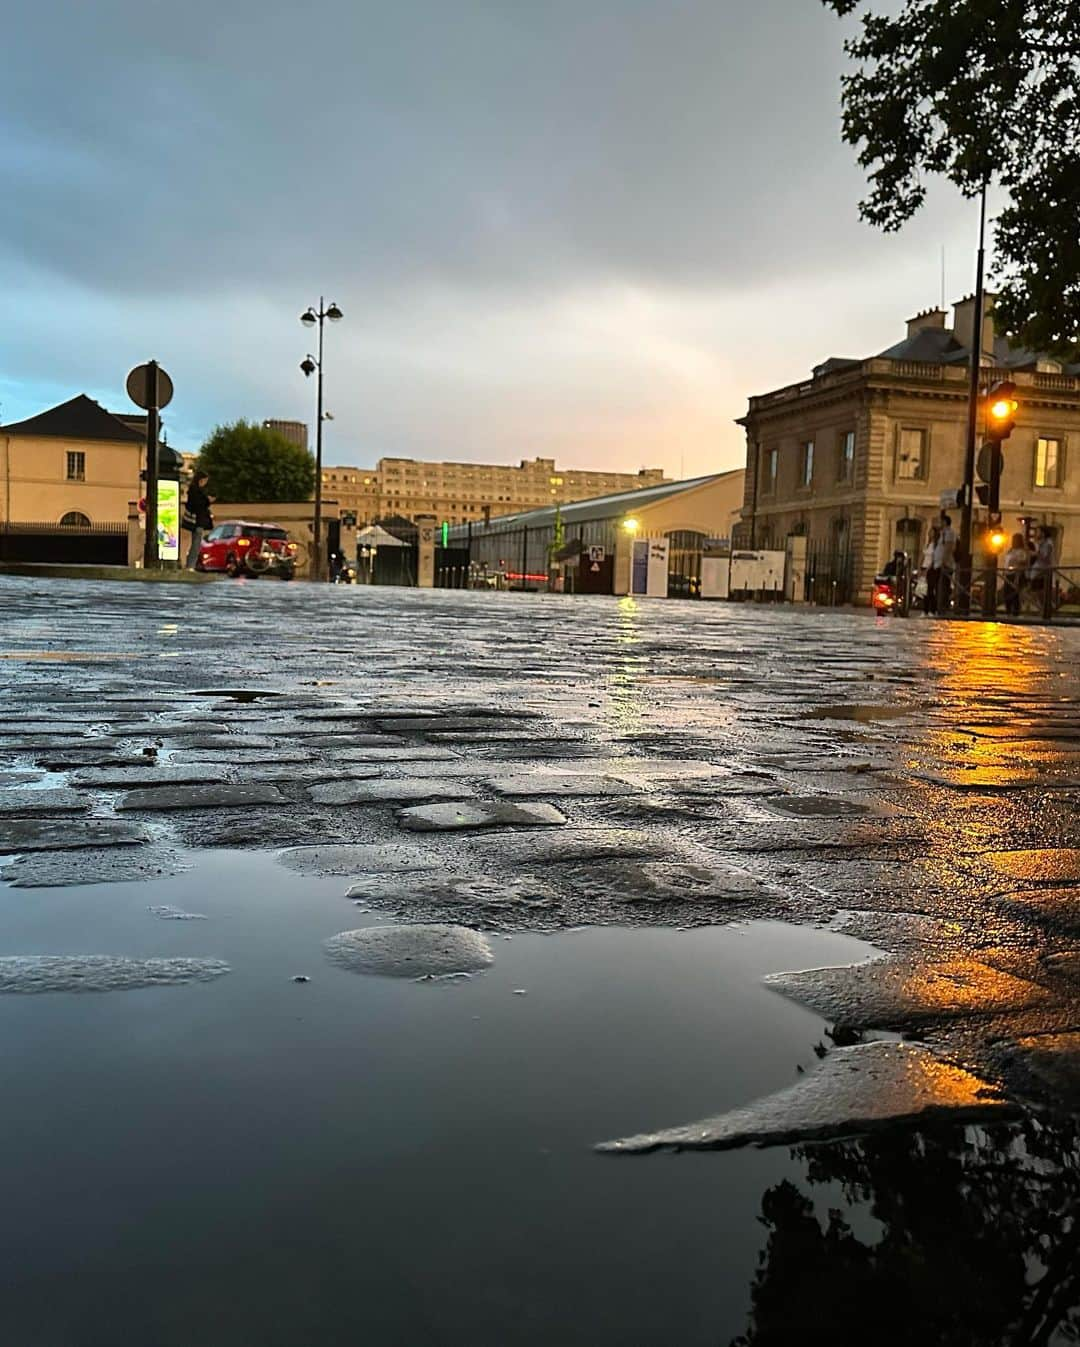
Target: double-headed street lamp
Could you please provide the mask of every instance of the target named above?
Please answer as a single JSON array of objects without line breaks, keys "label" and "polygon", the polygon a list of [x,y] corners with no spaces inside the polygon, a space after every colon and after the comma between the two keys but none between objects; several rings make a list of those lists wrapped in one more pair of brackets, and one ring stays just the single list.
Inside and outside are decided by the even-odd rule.
[{"label": "double-headed street lamp", "polygon": [[324,417],[323,410],[323,331],[325,319],[337,323],[344,315],[334,302],[326,308],[324,299],[320,297],[318,311],[310,306],[300,317],[301,323],[310,328],[318,324],[319,332],[317,359],[309,353],[299,366],[307,378],[317,372],[317,406],[314,509],[313,530],[314,537],[313,578],[319,581],[323,576],[325,559],[321,539],[322,511],[322,434]]}]

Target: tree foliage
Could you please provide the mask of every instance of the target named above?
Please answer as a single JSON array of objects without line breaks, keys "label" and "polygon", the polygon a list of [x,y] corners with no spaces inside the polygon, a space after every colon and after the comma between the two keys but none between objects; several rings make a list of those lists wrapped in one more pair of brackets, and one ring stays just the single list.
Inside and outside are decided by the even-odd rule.
[{"label": "tree foliage", "polygon": [[240,420],[233,424],[216,427],[199,451],[199,467],[209,474],[211,494],[218,500],[237,502],[268,502],[305,501],[311,497],[315,481],[314,463],[310,454],[275,431]]},{"label": "tree foliage", "polygon": [[[989,180],[1005,189],[1009,200],[996,220],[994,269],[999,329],[1032,349],[1075,355],[1080,351],[1080,0],[904,0],[900,6],[863,14],[858,32],[844,43],[855,69],[842,80],[843,138],[859,148],[858,161],[866,171],[871,189],[859,208],[865,220],[888,231],[900,228],[924,203],[927,177],[942,174],[970,198]],[[842,17],[861,8],[865,0],[821,0]]]}]

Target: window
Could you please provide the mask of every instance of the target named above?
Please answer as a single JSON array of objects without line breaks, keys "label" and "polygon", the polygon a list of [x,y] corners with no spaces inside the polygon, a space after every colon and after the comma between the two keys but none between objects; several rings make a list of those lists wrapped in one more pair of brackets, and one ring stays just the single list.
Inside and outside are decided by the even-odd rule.
[{"label": "window", "polygon": [[927,433],[925,429],[903,428],[900,431],[897,460],[896,477],[900,480],[923,480],[926,476],[926,441]]},{"label": "window", "polygon": [[69,451],[66,455],[66,478],[70,481],[85,481],[85,453],[78,451]]},{"label": "window", "polygon": [[847,431],[842,434],[840,438],[838,469],[838,481],[842,483],[850,483],[854,480],[855,431]]},{"label": "window", "polygon": [[61,527],[79,527],[86,528],[91,526],[91,521],[84,513],[76,511],[71,511],[63,515],[59,522]]},{"label": "window", "polygon": [[1056,488],[1062,486],[1062,464],[1061,441],[1057,438],[1045,438],[1041,437],[1036,440],[1034,483],[1036,487]]},{"label": "window", "polygon": [[778,448],[772,448],[767,452],[765,463],[766,467],[763,487],[765,494],[774,494],[776,489],[778,474]]},{"label": "window", "polygon": [[800,486],[804,488],[810,488],[813,482],[814,460],[814,440],[808,440],[802,444],[800,476]]}]

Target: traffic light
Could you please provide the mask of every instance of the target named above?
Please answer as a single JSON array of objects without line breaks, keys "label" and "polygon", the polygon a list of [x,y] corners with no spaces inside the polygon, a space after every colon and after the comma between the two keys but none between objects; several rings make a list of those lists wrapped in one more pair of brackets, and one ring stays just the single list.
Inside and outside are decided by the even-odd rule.
[{"label": "traffic light", "polygon": [[449,523],[447,520],[443,520],[441,526],[441,545],[444,549],[448,547],[449,539]]},{"label": "traffic light", "polygon": [[988,514],[987,539],[990,550],[995,553],[1000,552],[1006,544],[1007,537],[1002,525],[1002,514],[993,511]]},{"label": "traffic light", "polygon": [[1003,380],[992,386],[987,395],[986,404],[986,424],[987,434],[990,440],[1000,443],[1011,435],[1015,425],[1015,420],[1018,404],[1015,385],[1011,381]]}]

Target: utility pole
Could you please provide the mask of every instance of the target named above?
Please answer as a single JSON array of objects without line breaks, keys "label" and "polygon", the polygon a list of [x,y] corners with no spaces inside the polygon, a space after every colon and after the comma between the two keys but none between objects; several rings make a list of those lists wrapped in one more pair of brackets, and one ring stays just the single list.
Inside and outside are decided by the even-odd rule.
[{"label": "utility pole", "polygon": [[971,602],[972,548],[972,520],[975,467],[977,419],[980,399],[979,392],[983,333],[985,235],[987,181],[984,177],[980,198],[979,243],[977,257],[973,331],[971,345],[967,430],[964,465],[963,490],[964,496],[961,513],[960,547],[963,563],[966,568],[966,580],[961,572],[956,599],[957,611],[965,615],[970,612]]}]

